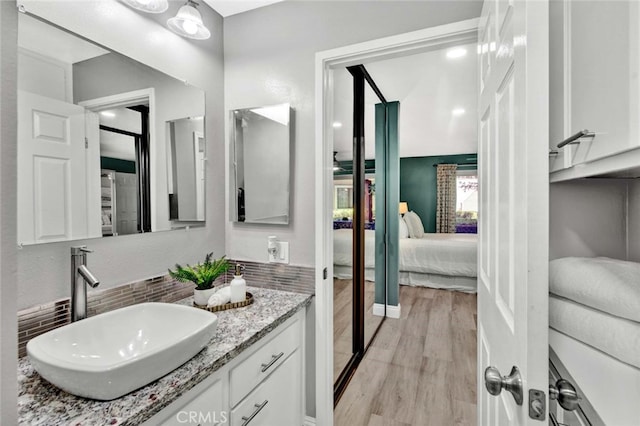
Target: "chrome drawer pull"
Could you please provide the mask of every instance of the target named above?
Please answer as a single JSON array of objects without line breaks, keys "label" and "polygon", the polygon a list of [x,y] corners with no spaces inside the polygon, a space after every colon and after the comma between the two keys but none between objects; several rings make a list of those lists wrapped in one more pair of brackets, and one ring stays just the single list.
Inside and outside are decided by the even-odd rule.
[{"label": "chrome drawer pull", "polygon": [[253,404],[256,408],[254,412],[248,417],[243,416],[240,418],[244,421],[243,422],[241,426],[245,426],[249,424],[260,411],[267,405],[268,401],[269,400],[265,400],[262,404]]},{"label": "chrome drawer pull", "polygon": [[272,357],[271,361],[267,364],[261,364],[262,368],[261,370],[262,372],[266,372],[270,367],[284,355],[284,352],[282,352],[277,355],[272,355]]}]

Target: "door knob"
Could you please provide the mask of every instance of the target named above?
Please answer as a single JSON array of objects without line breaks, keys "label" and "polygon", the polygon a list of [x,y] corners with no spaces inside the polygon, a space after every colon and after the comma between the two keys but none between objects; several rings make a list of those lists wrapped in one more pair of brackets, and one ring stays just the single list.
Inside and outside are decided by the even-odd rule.
[{"label": "door knob", "polygon": [[492,366],[486,368],[484,375],[485,379],[485,386],[490,394],[496,396],[500,394],[503,389],[504,389],[510,392],[514,398],[517,405],[523,405],[523,392],[522,379],[519,370],[516,366],[513,366],[509,376],[501,376],[499,370]]},{"label": "door knob", "polygon": [[560,379],[555,383],[555,387],[552,383],[549,387],[549,398],[552,400],[557,400],[559,404],[564,410],[573,411],[579,406],[580,397],[579,397],[575,388],[570,382],[564,379]]}]

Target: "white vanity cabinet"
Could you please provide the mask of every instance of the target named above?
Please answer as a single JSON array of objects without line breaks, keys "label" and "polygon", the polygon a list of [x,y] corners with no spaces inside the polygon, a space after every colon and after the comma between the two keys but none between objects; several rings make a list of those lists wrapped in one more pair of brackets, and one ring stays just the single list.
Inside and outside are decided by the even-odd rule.
[{"label": "white vanity cabinet", "polygon": [[305,315],[303,309],[240,354],[143,424],[149,426],[153,425],[172,426],[180,425],[221,426],[233,425],[270,426],[278,425],[289,426],[302,425],[304,417],[304,325]]},{"label": "white vanity cabinet", "polygon": [[[640,154],[633,158],[625,154],[640,149],[640,86],[639,82],[640,64],[640,3],[635,1],[585,1],[553,0],[550,5],[550,151],[557,151],[556,155],[550,154],[550,168],[553,180],[562,180],[621,170],[632,167]],[[570,136],[584,129],[595,133],[595,137],[583,137],[577,142],[558,149],[557,145]],[[553,173],[560,171],[554,178]]]}]

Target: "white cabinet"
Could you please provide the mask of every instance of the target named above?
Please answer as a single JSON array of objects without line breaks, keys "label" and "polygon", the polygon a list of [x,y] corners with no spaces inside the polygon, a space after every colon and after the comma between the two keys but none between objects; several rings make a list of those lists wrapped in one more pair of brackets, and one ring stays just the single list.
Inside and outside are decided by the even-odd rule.
[{"label": "white cabinet", "polygon": [[300,377],[297,373],[300,369],[300,351],[296,350],[269,377],[243,400],[231,413],[231,426],[242,426],[249,425],[253,426],[296,425],[302,425],[302,420],[296,408],[301,406],[301,392],[291,392],[290,390],[300,388]]},{"label": "white cabinet", "polygon": [[[584,129],[595,133],[595,137],[583,137],[579,143],[568,145],[558,150],[558,155],[551,156],[550,165],[551,172],[579,166],[570,178],[587,176],[592,163],[640,148],[640,86],[639,82],[640,62],[640,1],[580,1],[554,0],[550,7],[550,149],[557,150],[556,145],[566,138]],[[598,174],[628,168],[623,156],[622,160],[610,161],[608,167],[598,169]]]},{"label": "white cabinet", "polygon": [[211,378],[200,384],[195,389],[190,391],[188,395],[193,398],[177,410],[173,410],[171,415],[159,425],[163,426],[175,426],[189,424],[204,426],[220,426],[228,424],[228,413],[225,409],[224,391],[223,378],[216,375],[215,377]]},{"label": "white cabinet", "polygon": [[145,426],[171,426],[184,425],[217,426],[263,425],[268,426],[281,425],[291,426],[303,424],[304,412],[304,328],[305,312],[301,310],[291,318],[248,348],[231,361],[144,423]]}]

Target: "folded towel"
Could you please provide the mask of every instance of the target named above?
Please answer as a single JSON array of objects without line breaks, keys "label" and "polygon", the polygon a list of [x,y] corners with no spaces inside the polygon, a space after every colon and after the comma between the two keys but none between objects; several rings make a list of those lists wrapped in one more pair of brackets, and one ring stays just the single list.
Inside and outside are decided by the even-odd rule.
[{"label": "folded towel", "polygon": [[220,289],[209,298],[207,305],[207,307],[211,307],[223,305],[230,302],[231,298],[231,292],[229,286]]},{"label": "folded towel", "polygon": [[604,257],[590,258],[569,257],[552,260],[549,265],[549,292],[611,314],[620,317],[640,322],[640,263],[617,260]]},{"label": "folded towel", "polygon": [[611,356],[630,365],[640,368],[640,324],[632,321],[607,314],[572,301],[551,296],[549,300],[549,326],[554,329],[598,349]]}]

